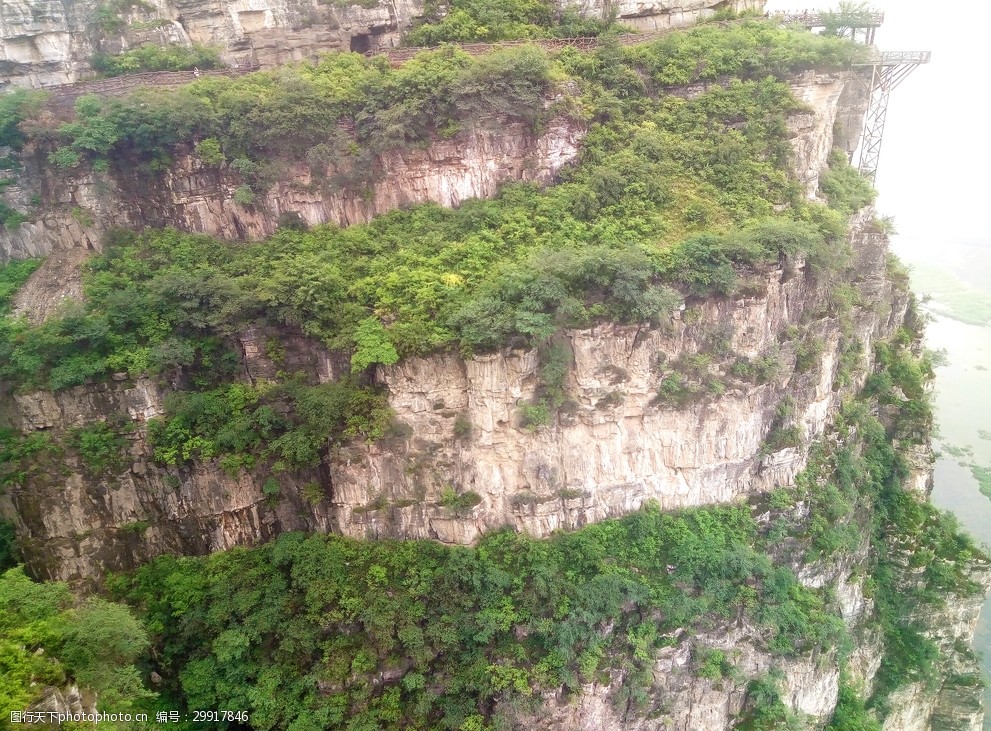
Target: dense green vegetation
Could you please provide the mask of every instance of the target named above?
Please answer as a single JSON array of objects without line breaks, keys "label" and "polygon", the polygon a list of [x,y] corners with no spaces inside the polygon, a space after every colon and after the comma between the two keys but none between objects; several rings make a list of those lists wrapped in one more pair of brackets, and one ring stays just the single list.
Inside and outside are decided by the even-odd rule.
[{"label": "dense green vegetation", "polygon": [[553,37],[584,37],[597,36],[614,25],[608,20],[586,17],[573,9],[560,10],[559,6],[548,0],[455,0],[449,3],[427,0],[420,23],[405,35],[404,44],[408,46],[428,46],[445,43],[487,42],[503,40],[548,38]]},{"label": "dense green vegetation", "polygon": [[[5,227],[9,229],[15,228],[29,219],[26,215],[8,205],[8,204],[0,200],[0,228]],[[3,186],[0,186],[1,191]]]},{"label": "dense green vegetation", "polygon": [[130,426],[109,423],[102,421],[73,429],[67,436],[67,444],[77,450],[86,471],[93,475],[98,475],[119,471],[125,464],[124,451],[128,445],[124,435]]},{"label": "dense green vegetation", "polygon": [[222,63],[216,49],[198,45],[188,47],[179,45],[162,46],[154,44],[146,44],[115,55],[107,54],[97,54],[91,60],[92,67],[105,76],[109,77],[138,72],[191,70],[195,68],[205,70],[222,67]]},{"label": "dense green vegetation", "polygon": [[[306,160],[320,186],[360,190],[375,180],[378,153],[454,135],[493,116],[539,129],[554,114],[589,128],[580,158],[551,189],[509,184],[491,201],[470,201],[454,211],[423,205],[350,228],[306,227],[291,218],[268,242],[236,245],[174,231],[114,232],[84,273],[86,299],[38,327],[9,316],[9,300],[37,264],[0,267],[0,378],[20,389],[62,389],[115,373],[162,376],[175,390],[148,432],[158,463],[177,466],[212,458],[233,475],[244,469],[266,477],[263,494],[276,501],[282,472],[312,469],[342,440],[380,438],[392,428],[384,396],[369,385],[369,367],[444,348],[471,353],[513,344],[539,347],[538,391],[520,410],[520,426],[537,430],[567,405],[567,352],[554,334],[604,320],[662,325],[683,299],[737,295],[756,285],[763,269],[800,256],[824,286],[847,266],[843,217],[873,200],[873,192],[839,155],[821,181],[830,207],[807,201],[790,173],[786,116],[799,108],[782,77],[809,66],[842,67],[860,53],[852,44],[748,21],[726,28],[702,28],[629,49],[607,43],[595,54],[514,49],[475,59],[449,47],[396,68],[351,54],[237,79],[204,79],[174,92],[78,101],[74,119],[54,129],[41,123],[32,97],[0,97],[0,144],[36,142],[59,167],[142,168],[150,184],[177,151],[192,150],[205,165],[242,176],[235,203],[251,207],[285,161]],[[870,542],[873,552],[865,587],[876,600],[887,651],[870,705],[845,683],[830,731],[874,731],[890,690],[932,675],[937,650],[911,616],[978,589],[967,574],[970,560],[984,558],[952,522],[901,488],[908,466],[893,445],[924,442],[933,426],[926,387],[932,363],[912,356],[917,334],[906,330],[876,349],[877,370],[792,488],[740,505],[662,513],[655,507],[541,541],[500,530],[471,547],[289,534],[268,545],[200,558],[164,558],[110,583],[139,612],[155,645],[147,663],[161,673],[166,701],[186,708],[244,708],[257,729],[488,729],[526,719],[546,691],[577,692],[581,684],[623,673],[612,700],[627,713],[662,714],[664,705],[649,694],[655,653],[680,641],[674,630],[718,630],[730,623],[751,628],[755,644],[778,658],[837,650],[840,663],[849,643],[830,594],[804,588],[788,568],[795,559],[831,561]],[[29,701],[31,677],[59,684],[70,677],[99,691],[104,702],[144,701],[132,664],[148,640],[122,607],[97,600],[75,608],[62,585],[33,585],[15,570],[0,580],[1,708]],[[0,432],[0,487],[58,473],[67,455],[98,477],[126,467],[126,429],[101,421],[60,434]],[[777,352],[746,360],[716,348],[658,365],[657,406],[683,407],[723,392],[727,383],[766,384],[781,375]],[[282,343],[271,337],[265,353],[281,370],[272,382],[241,383],[234,335],[257,325],[301,332],[351,356],[350,376],[319,386],[292,372]],[[547,35],[567,26],[538,1],[508,0],[503,5],[456,3],[444,20],[415,29],[422,41]],[[775,673],[742,679],[727,652],[693,646],[695,670],[710,682],[748,682],[739,728],[757,731],[794,726]],[[768,452],[799,444],[802,432],[785,400],[764,445]],[[691,100],[661,93],[665,86],[736,76]],[[844,328],[859,301],[840,285],[827,306]],[[473,508],[482,497],[448,488],[440,503],[455,514]],[[795,372],[816,369],[822,350],[802,340]],[[843,350],[845,382],[861,360],[863,346],[849,340]],[[11,561],[9,528],[0,523],[0,567]],[[151,52],[106,64],[164,63]],[[472,423],[460,416],[457,439],[471,439]],[[562,101],[545,111],[545,97],[566,88]],[[907,583],[903,563],[923,570]],[[138,521],[120,529],[140,533],[149,523]]]},{"label": "dense green vegetation", "polygon": [[22,711],[36,699],[40,690],[46,686],[63,687],[71,681],[98,693],[98,709],[103,711],[120,712],[132,710],[151,695],[144,689],[139,672],[134,663],[148,648],[148,633],[125,607],[95,597],[77,605],[67,586],[61,583],[36,583],[27,578],[20,569],[10,569],[0,575],[0,715],[7,721],[11,711]]},{"label": "dense green vegetation", "polygon": [[882,731],[881,723],[868,711],[860,694],[846,682],[841,682],[836,708],[830,723],[825,731]]},{"label": "dense green vegetation", "polygon": [[[570,112],[592,122],[579,165],[565,172],[562,184],[543,191],[524,185],[508,186],[494,201],[472,201],[453,212],[426,205],[348,229],[287,227],[265,244],[237,247],[169,231],[115,235],[89,269],[86,305],[36,329],[8,319],[0,325],[0,377],[26,388],[66,388],[113,371],[181,374],[189,386],[212,389],[234,372],[224,338],[253,323],[297,326],[333,348],[354,350],[354,370],[453,345],[467,351],[543,341],[562,326],[583,326],[601,319],[663,323],[681,295],[730,295],[748,285],[747,272],[801,254],[820,275],[844,265],[843,222],[837,213],[804,200],[789,172],[786,115],[797,108],[787,85],[766,77],[814,63],[843,64],[853,52],[850,45],[752,22],[725,30],[705,28],[630,49],[604,47],[597,55],[566,51],[554,60],[532,48],[511,49],[474,60],[453,49],[422,55],[398,69],[351,54],[329,56],[323,63],[233,79],[205,79],[173,93],[122,99],[80,99],[76,119],[57,132],[65,145],[52,153],[59,162],[136,159],[152,166],[180,141],[198,140],[196,151],[211,166],[229,165],[257,185],[269,163],[286,155],[355,170],[334,151],[352,142],[327,143],[327,131],[343,118],[355,125],[351,158],[427,139],[476,116],[495,112],[538,124],[545,114],[542,96],[558,78],[575,78],[585,90]],[[759,77],[718,87],[692,100],[652,96],[661,85],[728,73]],[[713,68],[698,65],[697,54],[710,54]]]},{"label": "dense green vegetation", "polygon": [[9,311],[14,295],[27,279],[41,264],[41,260],[23,260],[0,264],[0,315],[6,315]]},{"label": "dense green vegetation", "polygon": [[[235,78],[207,77],[174,91],[146,90],[118,99],[87,96],[77,100],[75,120],[59,127],[56,140],[62,144],[49,157],[59,167],[73,167],[87,161],[110,159],[113,163],[140,162],[151,172],[167,162],[177,143],[218,139],[233,168],[255,182],[278,157],[305,160],[323,170],[333,161],[339,179],[360,182],[375,154],[391,148],[421,143],[435,135],[455,133],[459,126],[493,113],[534,124],[543,113],[542,101],[551,81],[549,59],[537,50],[525,48],[474,59],[453,48],[420,55],[400,68],[393,68],[383,59],[369,59],[356,54],[329,54],[317,65],[302,64]],[[353,127],[353,138],[344,126]]]},{"label": "dense green vegetation", "polygon": [[[909,682],[933,680],[939,651],[920,623],[928,608],[938,609],[957,598],[979,596],[983,590],[970,576],[972,562],[989,560],[949,514],[938,512],[930,503],[902,488],[910,468],[895,443],[905,446],[926,441],[932,425],[930,395],[924,385],[933,376],[929,356],[914,356],[918,335],[903,328],[891,342],[878,345],[877,371],[869,378],[862,401],[847,405],[837,423],[838,449],[815,451],[809,468],[798,478],[793,496],[783,501],[805,500],[811,509],[804,531],[814,558],[854,552],[869,539],[873,562],[866,587],[877,603],[876,620],[885,634],[885,653],[869,706],[883,717],[890,692]],[[879,403],[886,418],[883,425],[869,407]],[[844,715],[860,707],[847,705]],[[906,567],[919,573],[907,577]]]},{"label": "dense green vegetation", "polygon": [[829,157],[829,168],[820,175],[820,188],[832,207],[845,213],[852,213],[874,202],[876,196],[876,192],[858,170],[850,165],[845,153],[840,150],[834,150]]},{"label": "dense green vegetation", "polygon": [[[933,642],[923,635],[915,617],[923,616],[920,607],[943,607],[955,597],[978,596],[983,590],[969,575],[972,560],[988,560],[949,514],[939,513],[933,506],[900,488],[900,483],[908,474],[908,466],[892,445],[893,438],[904,444],[923,443],[932,431],[931,397],[924,384],[933,377],[930,356],[916,357],[911,354],[919,335],[903,329],[890,344],[879,345],[879,371],[864,390],[894,412],[886,433],[881,426],[862,419],[855,425],[868,446],[863,455],[869,467],[866,489],[875,496],[872,547],[878,559],[873,577],[878,619],[885,633],[886,653],[877,677],[873,703],[882,715],[886,712],[886,700],[891,691],[905,683],[916,680],[931,681],[935,675],[938,650]],[[908,581],[903,574],[905,565],[921,572]]]},{"label": "dense green vegetation", "polygon": [[16,528],[13,522],[7,519],[0,519],[0,572],[5,572],[9,569],[17,565],[18,553],[16,545]]},{"label": "dense green vegetation", "polygon": [[[763,551],[757,527],[747,507],[727,507],[664,515],[654,508],[541,542],[507,531],[486,536],[476,548],[448,548],[432,542],[366,542],[337,537],[289,535],[258,549],[233,551],[204,559],[163,558],[118,583],[118,591],[138,605],[157,639],[172,690],[192,706],[250,708],[255,727],[342,728],[459,727],[473,717],[487,716],[498,699],[502,714],[524,713],[537,690],[563,685],[574,690],[612,668],[625,668],[628,680],[616,701],[647,709],[651,661],[655,650],[676,641],[669,631],[684,626],[701,629],[742,615],[759,624],[768,649],[785,656],[835,644],[841,626],[814,592],[804,589],[787,569],[773,565]],[[382,687],[372,678],[383,672],[395,678]]]},{"label": "dense green vegetation", "polygon": [[297,378],[280,384],[268,384],[255,388],[236,383],[205,392],[176,392],[166,400],[167,418],[150,422],[149,437],[158,462],[173,465],[186,463],[192,460],[218,457],[220,465],[234,476],[241,469],[253,469],[261,463],[270,465],[273,472],[296,471],[318,465],[326,447],[345,439],[361,438],[374,439],[383,436],[390,426],[391,414],[383,394],[369,388],[360,388],[352,379],[318,385],[306,385]]},{"label": "dense green vegetation", "polygon": [[21,89],[17,89],[0,94],[0,147],[11,147],[18,150],[24,144],[25,136],[19,125],[30,115],[37,112],[37,106],[44,94]]}]

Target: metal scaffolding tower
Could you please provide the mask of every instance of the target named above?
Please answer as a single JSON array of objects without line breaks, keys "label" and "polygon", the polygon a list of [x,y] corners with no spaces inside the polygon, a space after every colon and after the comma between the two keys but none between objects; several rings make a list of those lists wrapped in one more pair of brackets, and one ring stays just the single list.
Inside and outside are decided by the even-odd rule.
[{"label": "metal scaffolding tower", "polygon": [[[876,177],[888,107],[891,91],[919,66],[930,62],[932,52],[926,51],[915,52],[876,52],[870,60],[858,65],[862,73],[861,79],[869,91],[870,98],[861,141],[858,168],[862,176],[874,182]],[[870,82],[866,81],[869,74]]]},{"label": "metal scaffolding tower", "polygon": [[801,25],[809,29],[822,28],[836,35],[844,36],[871,46],[871,56],[865,61],[855,65],[859,78],[869,93],[869,104],[862,133],[858,166],[861,175],[873,182],[875,181],[891,91],[919,66],[930,62],[931,51],[897,52],[881,52],[874,47],[875,30],[884,23],[884,13],[870,10],[847,12],[805,11],[771,13],[767,16],[785,25]]}]

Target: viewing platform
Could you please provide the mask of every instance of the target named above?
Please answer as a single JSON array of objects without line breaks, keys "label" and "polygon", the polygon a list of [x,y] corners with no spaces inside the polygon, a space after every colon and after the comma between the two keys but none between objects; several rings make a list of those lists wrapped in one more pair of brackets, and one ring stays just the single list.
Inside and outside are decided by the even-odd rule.
[{"label": "viewing platform", "polygon": [[868,45],[873,45],[876,29],[882,25],[885,17],[883,12],[870,10],[851,12],[804,10],[802,11],[784,11],[768,13],[767,17],[785,25],[800,25],[810,30],[820,28],[833,30],[842,37],[848,36],[854,40],[861,40]]},{"label": "viewing platform", "polygon": [[785,24],[798,24],[808,28],[828,27],[832,25],[839,25],[844,27],[875,28],[882,26],[885,17],[883,12],[873,11],[858,13],[846,13],[814,10],[801,12],[789,11],[771,13],[767,16]]}]

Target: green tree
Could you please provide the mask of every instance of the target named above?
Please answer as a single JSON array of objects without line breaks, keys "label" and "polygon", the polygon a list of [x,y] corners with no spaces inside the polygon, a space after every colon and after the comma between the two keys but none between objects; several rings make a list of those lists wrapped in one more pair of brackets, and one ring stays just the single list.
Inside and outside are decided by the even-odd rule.
[{"label": "green tree", "polygon": [[389,338],[387,331],[377,318],[365,318],[358,324],[355,334],[356,348],[351,360],[352,372],[360,372],[374,364],[391,365],[399,361],[399,355]]},{"label": "green tree", "polygon": [[143,689],[140,675],[133,664],[148,647],[149,641],[146,630],[127,607],[98,598],[91,598],[68,616],[58,656],[80,684],[97,691],[102,708],[126,708],[150,694]]},{"label": "green tree", "polygon": [[0,575],[0,713],[7,719],[11,710],[24,710],[46,686],[62,686],[71,681],[97,692],[101,710],[126,709],[150,694],[143,689],[137,668],[133,664],[149,645],[146,631],[126,607],[99,599],[91,599],[78,608],[73,608],[73,597],[66,585],[58,582],[38,583],[28,578],[20,568],[13,568]]}]

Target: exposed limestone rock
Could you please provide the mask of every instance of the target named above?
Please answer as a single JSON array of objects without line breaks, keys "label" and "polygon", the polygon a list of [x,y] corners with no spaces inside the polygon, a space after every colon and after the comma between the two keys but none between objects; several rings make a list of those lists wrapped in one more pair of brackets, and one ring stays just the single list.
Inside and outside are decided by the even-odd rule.
[{"label": "exposed limestone rock", "polygon": [[[605,729],[629,731],[723,731],[734,727],[734,721],[743,709],[747,679],[760,676],[773,669],[783,672],[782,701],[808,719],[811,727],[819,727],[827,721],[835,706],[839,684],[839,672],[832,657],[818,656],[789,660],[774,658],[754,647],[754,628],[733,626],[718,634],[706,633],[661,650],[656,657],[646,710],[628,712],[624,704],[616,705],[615,696],[624,679],[622,671],[610,671],[609,682],[594,682],[582,686],[581,693],[569,698],[560,693],[546,696],[539,715],[533,718],[517,719],[517,728],[540,728],[555,731],[601,731]],[[692,647],[703,647],[722,650],[742,680],[726,678],[715,680],[697,677],[692,658]]]},{"label": "exposed limestone rock", "polygon": [[13,301],[14,316],[24,316],[33,324],[39,324],[62,308],[67,302],[78,301],[83,298],[82,283],[82,265],[90,253],[87,248],[76,248],[56,252],[46,259],[32,277],[31,287],[21,287]]},{"label": "exposed limestone rock", "polygon": [[982,700],[982,689],[974,684],[977,677],[974,673],[979,672],[979,666],[970,662],[967,669],[970,673],[967,683],[948,683],[943,685],[931,713],[928,727],[929,731],[983,731],[985,711]]},{"label": "exposed limestone rock", "polygon": [[639,31],[652,31],[689,25],[711,16],[717,8],[735,11],[762,10],[767,0],[727,0],[723,2],[711,2],[707,0],[620,0],[616,2],[607,2],[603,0],[562,0],[562,5],[579,9],[586,16],[608,18],[611,12],[615,12],[618,21]]},{"label": "exposed limestone rock", "polygon": [[[356,536],[430,537],[448,543],[470,543],[486,531],[510,524],[537,536],[627,513],[652,499],[669,508],[725,502],[787,483],[804,467],[808,443],[827,427],[845,391],[834,391],[839,333],[837,320],[823,315],[822,293],[803,268],[771,269],[760,276],[763,294],[702,304],[664,330],[607,324],[565,333],[574,360],[566,387],[575,405],[551,425],[532,432],[519,426],[519,408],[537,389],[538,354],[534,351],[505,351],[464,360],[452,354],[410,359],[378,371],[401,429],[373,445],[354,444],[337,452],[321,471],[281,480],[279,500],[269,500],[261,489],[267,475],[228,475],[213,461],[180,470],[158,467],[145,438],[144,421],[162,412],[163,388],[150,380],[79,387],[62,392],[16,395],[18,426],[26,430],[61,430],[117,415],[135,423],[131,470],[111,477],[92,477],[70,460],[66,477],[13,490],[0,499],[0,511],[18,521],[29,566],[44,576],[77,580],[98,577],[107,569],[124,569],[165,551],[196,554],[264,540],[286,529],[334,531]],[[734,384],[720,397],[680,410],[654,404],[660,377],[657,361],[702,351],[717,326],[730,337],[733,352],[751,356],[779,346],[784,368],[778,381],[761,386]],[[900,323],[907,300],[883,276],[884,239],[870,231],[868,211],[858,219],[854,242],[861,272],[878,272],[858,283],[865,301],[887,304],[859,310],[853,328],[867,350]],[[768,457],[762,448],[780,402],[787,396],[794,400],[796,419],[803,429],[803,445]],[[293,337],[284,341],[288,361],[324,380],[339,375],[341,363],[313,342]],[[825,344],[821,369],[792,375],[796,342],[778,342],[781,331],[806,319],[807,334]],[[248,378],[265,378],[274,367],[264,355],[265,332],[255,330],[241,338]],[[453,487],[458,493],[476,492],[480,503],[464,510],[444,506],[443,493]],[[310,482],[325,496],[314,505],[302,496]],[[151,524],[143,533],[121,528],[141,521]],[[860,600],[852,594],[847,601],[853,613]]]},{"label": "exposed limestone rock", "polygon": [[6,0],[0,7],[0,69],[13,85],[37,88],[73,82],[93,76],[89,61],[95,52],[116,53],[146,43],[161,45],[188,45],[196,43],[219,48],[224,61],[231,65],[258,64],[266,68],[290,61],[316,58],[321,53],[336,50],[370,50],[397,45],[400,34],[423,11],[423,4],[417,0],[375,3],[370,7],[305,0],[153,0],[114,11],[110,18],[98,14],[98,0],[75,2],[68,0]]},{"label": "exposed limestone rock", "polygon": [[48,714],[96,714],[96,698],[93,693],[83,690],[74,685],[63,688],[48,687],[41,693],[40,698],[28,707],[26,711]]},{"label": "exposed limestone rock", "polygon": [[[924,607],[910,617],[938,647],[940,659],[932,682],[914,682],[896,690],[889,698],[891,712],[884,722],[884,731],[980,731],[984,722],[983,689],[979,683],[982,673],[979,663],[971,648],[978,619],[991,583],[991,566],[981,562],[971,566],[970,579],[985,590],[979,595],[967,598],[956,597],[942,608]],[[907,585],[920,581],[923,568],[916,568],[912,561],[911,546],[893,547],[893,554],[900,563],[903,583]]]},{"label": "exposed limestone rock", "polygon": [[791,85],[797,99],[807,106],[807,111],[792,115],[788,121],[788,127],[793,137],[793,147],[795,154],[794,168],[800,182],[804,184],[807,196],[814,199],[818,190],[820,172],[826,168],[827,159],[833,147],[832,129],[836,121],[841,97],[848,86],[853,86],[849,75],[823,75],[810,70]]},{"label": "exposed limestone rock", "polygon": [[[471,541],[478,532],[509,524],[539,535],[630,512],[649,499],[667,509],[725,501],[787,483],[805,466],[805,450],[792,450],[766,461],[760,449],[783,395],[790,394],[807,439],[821,435],[841,397],[833,391],[838,335],[834,323],[822,322],[816,332],[826,346],[822,371],[757,388],[732,388],[714,402],[679,411],[653,405],[659,380],[655,367],[661,353],[669,360],[702,350],[707,327],[733,322],[732,350],[753,356],[774,346],[779,332],[815,308],[804,276],[784,281],[783,271],[768,274],[767,296],[704,305],[701,328],[678,323],[671,333],[608,325],[567,333],[574,360],[567,387],[576,405],[552,427],[531,433],[519,426],[519,405],[532,397],[537,385],[538,357],[533,351],[498,353],[464,362],[454,356],[407,360],[380,373],[400,420],[417,436],[402,451],[373,445],[357,453],[352,450],[333,464],[334,501],[342,506],[340,530],[355,535],[414,535],[459,543]],[[482,496],[482,502],[463,520],[430,503],[447,483]],[[867,348],[894,325],[904,304],[896,301],[894,314],[878,320],[868,316],[856,331]],[[377,504],[384,499],[393,503],[427,500],[395,510],[370,510],[348,516],[349,507]],[[461,416],[474,426],[471,441],[456,439],[453,422]],[[405,467],[414,455],[428,461],[412,476]],[[618,405],[605,409],[598,404],[611,393],[621,394]],[[781,345],[788,372],[795,344]]]},{"label": "exposed limestone rock", "polygon": [[370,191],[341,189],[313,180],[306,164],[295,164],[255,205],[243,206],[233,202],[233,192],[243,183],[235,173],[205,167],[193,154],[182,154],[164,175],[149,179],[130,169],[107,175],[89,172],[72,179],[54,177],[51,171],[28,169],[24,176],[40,178],[58,204],[33,223],[25,223],[13,230],[0,228],[0,261],[45,255],[53,251],[98,248],[102,233],[110,227],[170,226],[229,239],[262,238],[275,232],[281,213],[296,212],[309,224],[334,223],[342,226],[368,221],[374,216],[409,205],[431,201],[451,208],[470,198],[492,197],[501,183],[520,180],[548,184],[562,167],[575,158],[585,129],[561,118],[552,120],[538,137],[520,124],[492,124],[458,134],[449,140],[438,140],[425,149],[396,150],[382,155],[381,170]]}]

